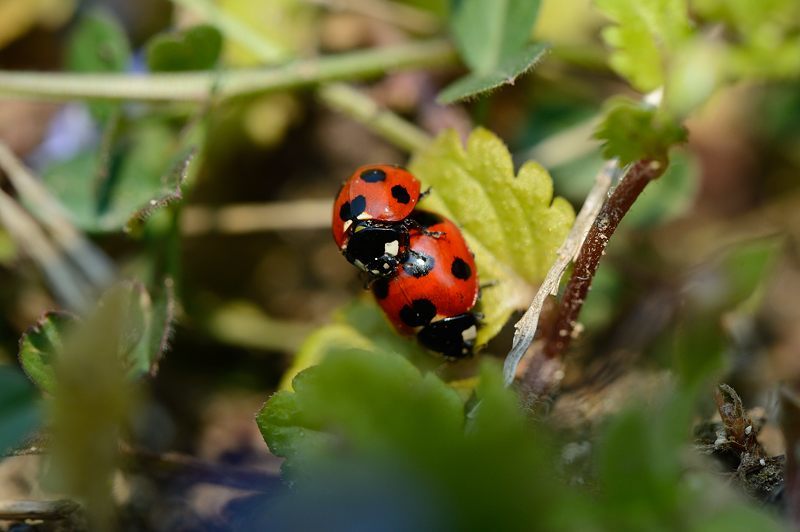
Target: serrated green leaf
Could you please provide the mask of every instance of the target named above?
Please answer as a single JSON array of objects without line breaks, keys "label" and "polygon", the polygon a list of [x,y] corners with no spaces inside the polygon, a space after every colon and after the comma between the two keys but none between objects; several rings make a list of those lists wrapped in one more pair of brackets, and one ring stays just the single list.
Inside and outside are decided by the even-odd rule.
[{"label": "serrated green leaf", "polygon": [[[116,350],[121,364],[129,379],[136,379],[154,372],[166,346],[174,313],[174,303],[169,281],[165,281],[165,287],[157,292],[158,296],[155,302],[143,285],[137,282],[124,282],[109,289],[98,302],[98,309],[103,308],[109,300],[123,302],[123,313],[119,317],[119,327]],[[76,316],[61,312],[48,312],[33,326],[24,333],[20,341],[19,358],[24,371],[39,388],[48,393],[53,393],[57,383],[56,367],[63,352],[65,342],[73,328],[86,327]]]},{"label": "serrated green leaf", "polygon": [[439,102],[448,103],[474,96],[514,81],[517,77],[536,65],[546,49],[546,45],[540,44],[528,45],[531,31],[539,12],[540,0],[464,0],[455,4],[451,18],[451,24],[456,44],[465,62],[471,69],[471,74],[451,84],[438,97]]},{"label": "serrated green leaf", "polygon": [[73,315],[67,313],[54,311],[47,313],[34,325],[27,330],[20,339],[19,354],[19,360],[26,374],[41,390],[52,394],[55,384],[55,375],[54,364],[63,346],[64,337],[68,330],[76,324],[77,318]]},{"label": "serrated green leaf", "polygon": [[603,155],[608,159],[618,157],[622,166],[641,159],[665,160],[670,147],[676,144],[685,142],[687,134],[685,129],[677,122],[654,108],[623,98],[617,98],[609,103],[605,119],[598,127],[595,137],[603,141]]},{"label": "serrated green leaf", "polygon": [[35,390],[18,370],[7,365],[0,365],[0,453],[18,445],[37,428],[40,422],[40,415],[39,406],[36,400]]},{"label": "serrated green leaf", "polygon": [[74,223],[83,230],[95,232],[110,232],[123,230],[132,220],[145,218],[154,209],[175,201],[181,197],[181,188],[194,154],[194,149],[186,147],[187,141],[180,138],[174,130],[160,120],[143,120],[132,126],[131,130],[121,135],[112,153],[112,161],[107,161],[99,149],[80,153],[71,159],[53,164],[43,171],[42,176],[49,189],[59,198],[68,211]]},{"label": "serrated green leaf", "polygon": [[149,69],[154,72],[207,70],[215,66],[222,49],[222,38],[220,33],[215,27],[208,25],[198,25],[179,32],[158,34],[150,40],[146,46],[146,56]]},{"label": "serrated green leaf", "polygon": [[496,335],[514,311],[528,306],[535,286],[540,282],[555,259],[555,254],[574,221],[574,211],[567,201],[559,197],[553,198],[553,186],[549,173],[540,165],[531,161],[524,164],[516,177],[512,160],[507,148],[499,138],[487,130],[477,129],[470,135],[465,148],[454,131],[448,131],[439,136],[429,148],[413,157],[409,168],[425,185],[432,187],[432,193],[420,204],[420,208],[437,211],[455,221],[461,227],[475,257],[482,289],[480,309],[484,316],[484,326],[479,330],[478,345],[483,344]]},{"label": "serrated green leaf", "polygon": [[690,34],[690,28],[686,0],[595,0],[596,6],[616,24],[604,29],[602,35],[607,44],[614,49],[610,59],[611,66],[637,89],[643,91],[651,91],[663,85],[665,80],[666,59]]},{"label": "serrated green leaf", "polygon": [[497,88],[505,84],[513,84],[516,78],[533,68],[542,58],[548,49],[547,45],[539,43],[531,44],[519,51],[506,57],[493,71],[487,74],[473,73],[461,78],[449,85],[438,94],[437,99],[440,103],[447,104],[477,96],[477,95]]}]

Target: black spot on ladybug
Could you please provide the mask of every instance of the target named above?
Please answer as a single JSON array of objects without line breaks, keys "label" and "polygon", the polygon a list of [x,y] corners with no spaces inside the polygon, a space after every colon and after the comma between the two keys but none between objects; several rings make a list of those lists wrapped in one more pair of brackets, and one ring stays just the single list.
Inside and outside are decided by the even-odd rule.
[{"label": "black spot on ladybug", "polygon": [[385,299],[388,295],[389,289],[388,279],[381,278],[372,283],[372,289],[374,294],[377,299],[381,300]]},{"label": "black spot on ladybug", "polygon": [[403,264],[403,268],[406,273],[416,278],[424,277],[435,267],[435,261],[433,257],[423,253],[415,251],[409,251],[409,255],[407,261]]},{"label": "black spot on ladybug", "polygon": [[360,178],[364,181],[368,183],[372,183],[385,181],[387,176],[383,170],[379,169],[369,169],[364,171],[360,174]]},{"label": "black spot on ladybug", "polygon": [[351,218],[350,213],[350,202],[346,202],[341,205],[339,212],[339,216],[342,221],[346,221],[350,219]]},{"label": "black spot on ladybug", "polygon": [[401,309],[399,314],[402,321],[410,327],[426,326],[437,315],[437,310],[434,304],[429,299],[414,299],[411,305],[406,305]]},{"label": "black spot on ladybug", "polygon": [[352,199],[349,206],[349,219],[355,219],[362,213],[363,213],[366,207],[366,199],[363,195],[359,195]]},{"label": "black spot on ladybug", "polygon": [[396,185],[391,188],[391,194],[399,203],[406,204],[410,202],[411,198],[406,188],[401,185]]},{"label": "black spot on ladybug", "polygon": [[470,266],[461,258],[455,258],[451,266],[451,272],[453,275],[455,277],[462,280],[468,280],[472,274]]}]

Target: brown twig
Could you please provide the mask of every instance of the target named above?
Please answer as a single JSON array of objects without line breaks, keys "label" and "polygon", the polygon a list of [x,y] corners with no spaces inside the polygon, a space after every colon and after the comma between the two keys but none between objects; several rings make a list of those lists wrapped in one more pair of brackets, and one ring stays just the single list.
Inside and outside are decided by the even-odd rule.
[{"label": "brown twig", "polygon": [[609,240],[617,228],[622,219],[648,183],[660,176],[666,168],[666,162],[646,159],[633,163],[619,184],[606,201],[588,233],[575,263],[574,269],[557,312],[553,327],[547,336],[543,350],[546,357],[555,358],[563,354],[569,345],[573,335],[579,314]]},{"label": "brown twig", "polygon": [[624,216],[649,182],[659,177],[666,169],[666,161],[645,159],[631,165],[618,185],[606,200],[588,231],[576,259],[573,271],[553,320],[553,325],[548,331],[544,331],[544,341],[541,351],[537,352],[526,369],[521,382],[525,404],[534,404],[538,397],[553,392],[557,387],[564,374],[561,359],[576,331],[577,319],[608,242]]}]

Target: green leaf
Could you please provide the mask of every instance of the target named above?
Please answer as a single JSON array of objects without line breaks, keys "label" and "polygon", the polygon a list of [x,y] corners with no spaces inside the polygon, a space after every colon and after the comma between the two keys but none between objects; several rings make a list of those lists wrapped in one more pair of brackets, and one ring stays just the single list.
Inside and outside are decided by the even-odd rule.
[{"label": "green leaf", "polygon": [[[582,516],[548,511],[553,505],[575,509],[580,498],[566,491],[556,479],[553,469],[555,461],[545,427],[529,430],[514,393],[503,388],[498,365],[486,362],[482,367],[479,393],[482,404],[469,430],[465,431],[463,405],[457,394],[433,374],[423,374],[402,356],[351,349],[337,352],[322,363],[299,374],[293,382],[294,392],[282,391],[272,396],[258,415],[257,422],[272,452],[285,458],[284,472],[300,492],[321,481],[318,472],[328,470],[331,465],[344,462],[352,465],[337,482],[354,482],[353,469],[371,468],[394,472],[391,478],[403,478],[415,483],[410,487],[436,501],[434,520],[445,519],[442,530],[557,530],[556,522],[570,525],[560,529],[586,529],[578,524]],[[390,508],[403,507],[403,501],[386,501]],[[370,490],[374,485],[361,481],[362,486]],[[358,523],[357,511],[349,522]]]},{"label": "green leaf", "polygon": [[442,90],[437,97],[437,101],[444,104],[448,104],[473,97],[484,92],[495,89],[505,84],[513,84],[516,78],[533,68],[542,59],[549,47],[544,44],[531,44],[504,59],[493,71],[486,74],[473,73],[459,79]]},{"label": "green leaf", "polygon": [[124,29],[114,17],[105,11],[96,10],[81,18],[80,22],[70,36],[67,46],[67,65],[71,70],[79,72],[123,72],[127,67],[131,52],[129,43]]},{"label": "green leaf", "polygon": [[625,98],[615,98],[609,103],[605,118],[596,131],[595,137],[603,141],[603,154],[606,159],[619,158],[620,163],[624,165],[642,159],[666,160],[669,147],[686,141],[687,132],[680,124],[654,108]]},{"label": "green leaf", "polygon": [[362,298],[340,309],[334,316],[332,323],[318,329],[305,340],[295,356],[292,364],[282,377],[280,389],[289,389],[295,376],[303,370],[320,363],[333,353],[357,349],[368,351],[396,353],[410,360],[418,367],[431,367],[438,362],[426,351],[417,345],[415,340],[398,335],[379,308],[371,298]]},{"label": "green leaf", "polygon": [[[69,69],[78,72],[121,72],[125,71],[130,61],[131,53],[130,45],[124,29],[113,15],[103,10],[95,10],[82,17],[67,41],[66,64]],[[96,102],[89,105],[94,116],[101,121],[108,121],[119,107],[118,103]]]},{"label": "green leaf", "polygon": [[171,289],[171,280],[167,279],[158,292],[159,297],[155,301],[140,282],[125,282],[119,288],[127,304],[122,320],[119,353],[128,377],[135,379],[149,374],[154,375],[157,369],[157,365],[167,347],[174,316],[174,296]]},{"label": "green leaf", "polygon": [[[113,287],[104,294],[98,304],[98,310],[107,305],[108,301],[123,302],[122,313],[119,317],[119,330],[117,352],[121,364],[129,379],[136,379],[156,371],[158,362],[166,349],[174,315],[174,298],[170,280],[166,280],[163,287],[156,292],[157,296],[154,301],[143,285],[137,282],[124,282]],[[20,341],[19,357],[22,367],[31,380],[43,391],[52,394],[57,385],[56,366],[63,355],[64,345],[75,327],[86,327],[75,315],[59,312],[48,312],[33,326],[24,333]]]},{"label": "green leaf", "polygon": [[616,24],[604,29],[602,35],[607,44],[614,49],[610,58],[610,65],[637,89],[643,91],[650,91],[664,85],[667,57],[691,34],[686,0],[595,0],[596,6]]},{"label": "green leaf", "polygon": [[107,161],[101,150],[80,153],[71,159],[57,163],[45,169],[42,176],[49,189],[58,197],[67,209],[74,223],[83,230],[95,232],[111,232],[123,230],[131,223],[145,218],[156,209],[182,198],[181,188],[194,155],[194,149],[185,147],[190,141],[182,139],[167,125],[158,119],[139,121],[128,131],[121,134],[112,152],[111,161]]},{"label": "green leaf", "polygon": [[55,375],[54,364],[63,346],[64,337],[67,332],[78,320],[74,315],[62,312],[52,311],[46,313],[37,323],[29,328],[20,339],[19,360],[26,374],[41,390],[52,394],[55,384]]},{"label": "green leaf", "polygon": [[496,70],[496,67],[509,57],[518,53],[528,41],[539,10],[540,0],[463,0],[455,7],[451,16],[452,28],[458,49],[473,72],[480,74],[488,74]]},{"label": "green leaf", "polygon": [[566,200],[554,196],[551,177],[541,165],[531,161],[525,163],[515,177],[513,163],[507,148],[500,139],[487,130],[477,129],[470,135],[465,148],[454,131],[448,131],[439,136],[432,145],[412,159],[409,168],[425,185],[432,187],[432,193],[420,204],[420,208],[439,212],[455,221],[461,228],[475,256],[481,283],[484,287],[481,294],[480,309],[484,316],[484,326],[479,331],[477,343],[482,345],[497,334],[514,311],[529,306],[534,291],[555,259],[556,253],[574,221],[574,211]]},{"label": "green leaf", "polygon": [[18,370],[7,365],[0,365],[0,453],[17,446],[36,429],[40,422],[40,415],[39,406],[36,401],[36,391]]},{"label": "green leaf", "polygon": [[198,25],[179,32],[159,34],[152,38],[146,46],[146,56],[149,69],[154,72],[173,71],[185,71],[204,70],[213,68],[218,61],[222,48],[222,38],[220,32],[211,25]]},{"label": "green leaf", "polygon": [[452,29],[456,44],[464,61],[470,68],[471,74],[451,84],[438,97],[440,102],[449,103],[476,95],[514,81],[517,77],[533,67],[541,58],[547,46],[541,44],[527,45],[539,11],[540,0],[462,0],[455,5],[451,18]]}]

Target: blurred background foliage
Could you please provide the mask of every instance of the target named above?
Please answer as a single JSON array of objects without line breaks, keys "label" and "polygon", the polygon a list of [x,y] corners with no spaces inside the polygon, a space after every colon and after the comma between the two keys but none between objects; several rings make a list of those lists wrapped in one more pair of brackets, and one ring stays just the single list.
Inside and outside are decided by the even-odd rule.
[{"label": "blurred background foliage", "polygon": [[[499,13],[496,2],[364,0],[114,0],[98,1],[7,0],[0,2],[0,331],[0,450],[0,519],[8,501],[74,499],[84,506],[66,518],[44,505],[45,522],[0,521],[0,529],[179,530],[781,530],[797,524],[799,497],[783,479],[795,463],[800,384],[800,259],[797,254],[800,159],[800,5],[794,0],[551,0],[506,3],[518,12]],[[332,196],[354,167],[371,162],[407,164],[412,160],[422,179],[434,184],[438,204],[475,235],[482,278],[502,281],[503,296],[485,294],[492,339],[480,357],[450,365],[393,332],[329,237]],[[509,350],[514,326],[565,229],[607,158],[662,157],[669,151],[669,170],[643,192],[611,241],[580,318],[582,331],[567,356],[562,390],[542,408],[520,407],[514,392],[503,388],[497,363]],[[435,68],[376,68],[369,83],[342,75],[348,85],[292,86],[225,97],[225,77],[321,57],[304,75],[323,73],[326,56],[384,49],[441,36],[452,39],[460,61],[448,50]],[[184,91],[196,71],[207,71],[209,98],[149,102],[120,99],[10,97],[6,72],[50,71],[56,89],[67,72],[129,76],[133,91],[144,76],[162,76]],[[486,160],[497,164],[504,179],[537,182],[536,220],[510,214],[499,223],[480,225],[458,203],[459,186],[435,180],[458,164],[485,189],[495,176]],[[748,463],[717,413],[713,385],[725,381],[741,394],[760,446]],[[548,224],[554,210],[553,233],[529,250],[521,239],[503,248],[495,233]],[[641,95],[663,87],[662,104],[643,107]],[[457,140],[486,143],[459,160]],[[556,202],[542,192],[551,177]],[[375,105],[395,115],[370,115]]]}]

